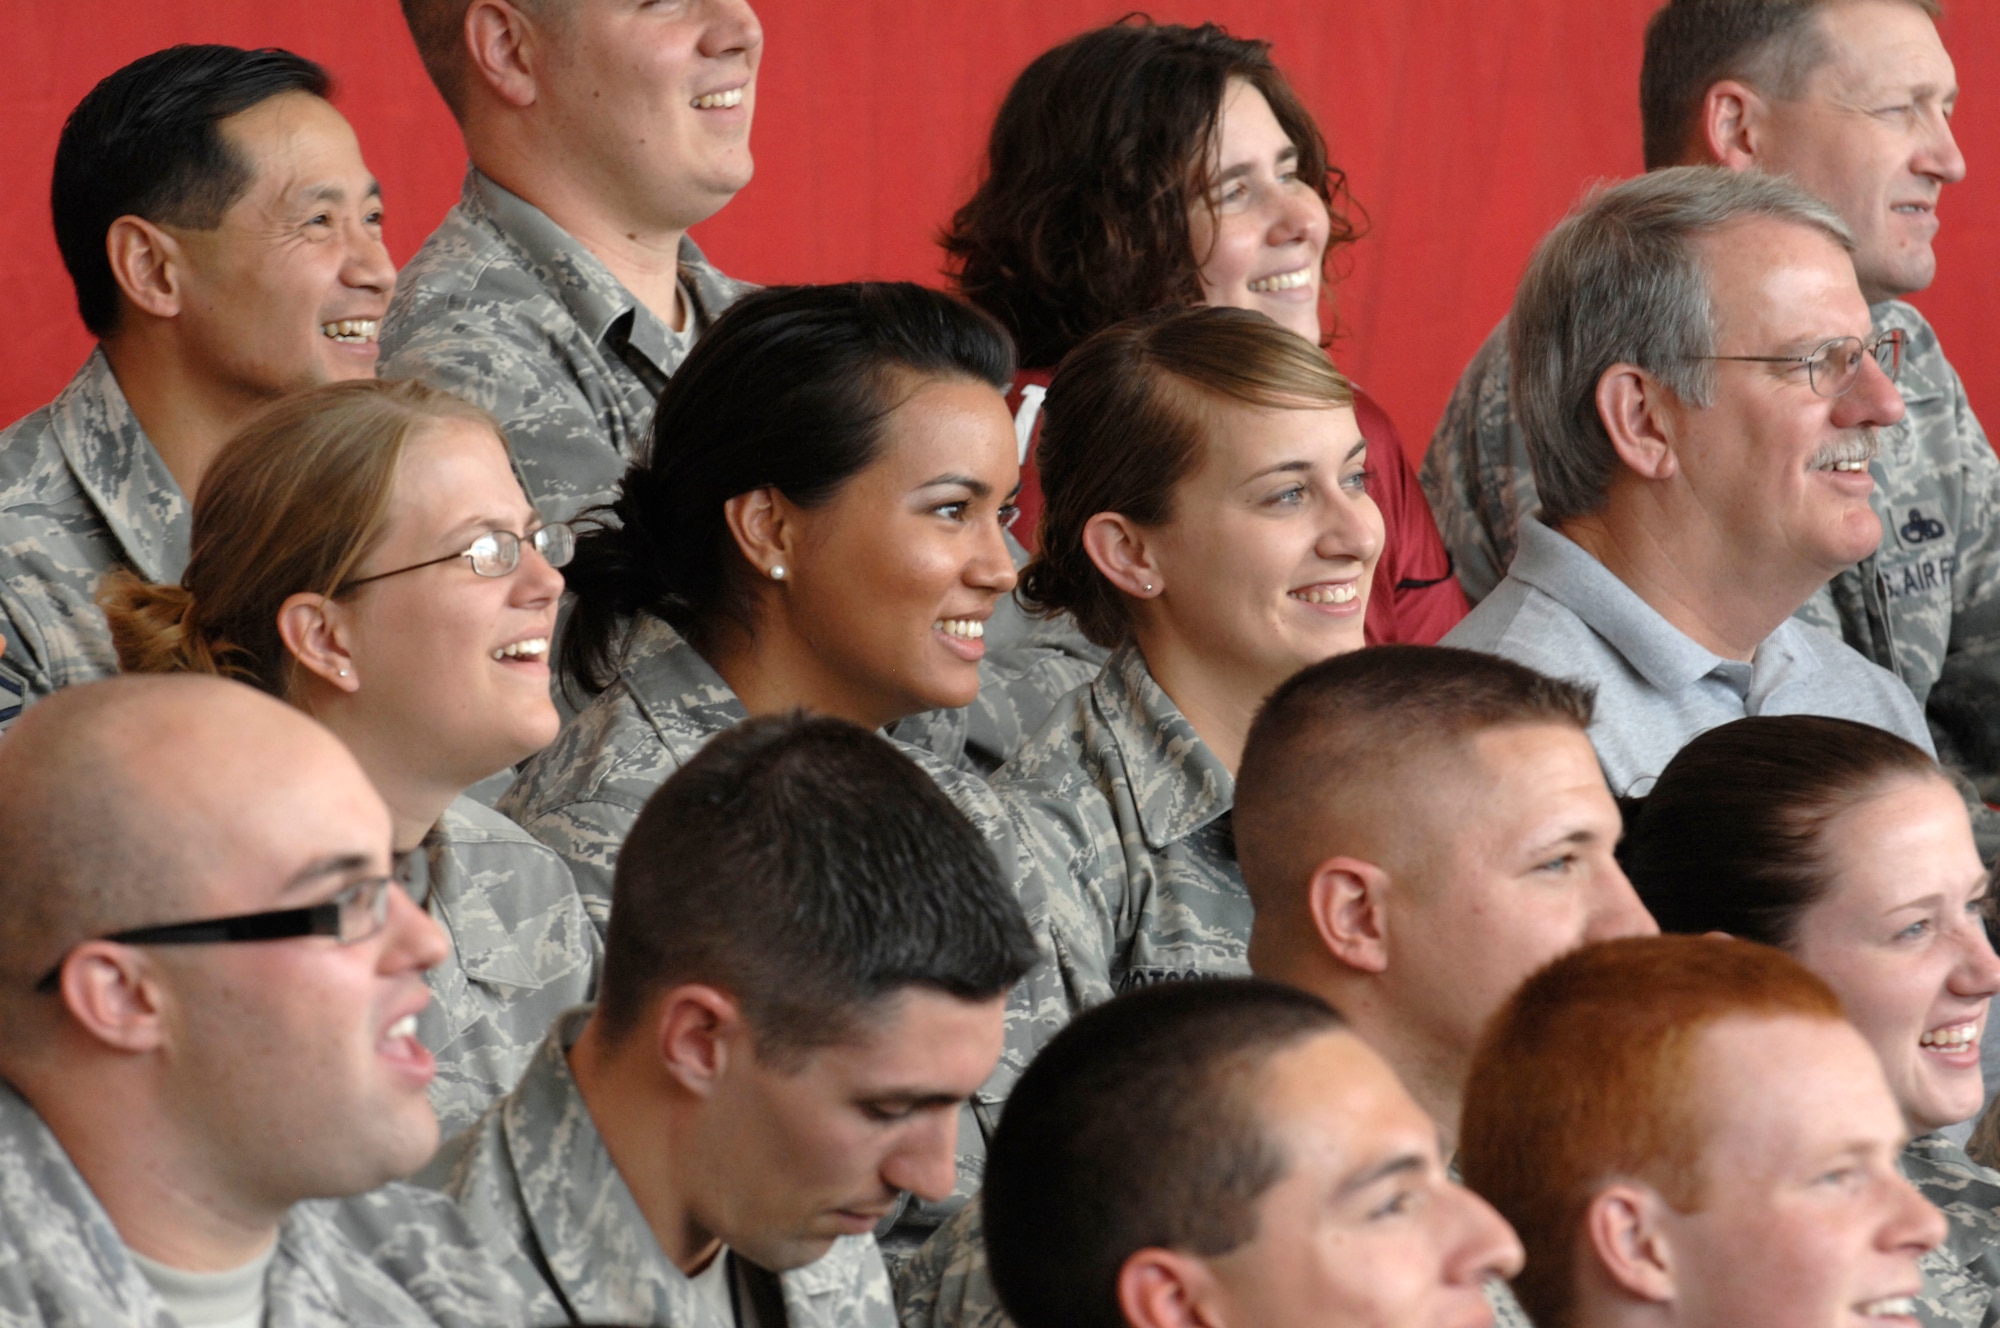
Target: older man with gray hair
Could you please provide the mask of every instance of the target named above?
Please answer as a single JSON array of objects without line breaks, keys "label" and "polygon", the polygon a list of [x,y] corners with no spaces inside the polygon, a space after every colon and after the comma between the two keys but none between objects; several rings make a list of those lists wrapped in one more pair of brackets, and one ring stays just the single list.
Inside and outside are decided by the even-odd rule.
[{"label": "older man with gray hair", "polygon": [[1905,413],[1894,383],[1904,342],[1897,330],[1876,334],[1855,274],[1850,230],[1827,206],[1780,178],[1704,166],[1663,170],[1603,191],[1584,203],[1540,244],[1509,316],[1514,398],[1543,507],[1522,525],[1509,575],[1445,641],[1596,685],[1598,710],[1589,734],[1615,792],[1642,792],[1684,742],[1708,728],[1749,714],[1824,713],[1878,725],[1930,750],[1929,730],[1908,688],[1826,631],[1791,618],[1833,575],[1875,551],[1882,529],[1870,505],[1878,431]]}]

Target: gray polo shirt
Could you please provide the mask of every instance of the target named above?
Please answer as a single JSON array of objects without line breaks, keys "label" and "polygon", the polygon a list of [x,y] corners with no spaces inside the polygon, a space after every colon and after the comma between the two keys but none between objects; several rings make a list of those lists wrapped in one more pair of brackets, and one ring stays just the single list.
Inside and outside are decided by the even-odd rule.
[{"label": "gray polo shirt", "polygon": [[1788,618],[1761,643],[1752,662],[1724,659],[1679,631],[1595,558],[1536,518],[1520,522],[1518,550],[1505,578],[1442,643],[1506,657],[1553,676],[1593,684],[1597,690],[1596,716],[1589,733],[1614,793],[1644,794],[1673,755],[1694,736],[1724,723],[1751,715],[1814,714],[1862,721],[1898,734],[1930,753],[1934,748],[1922,714],[1907,686],[1821,628]]}]

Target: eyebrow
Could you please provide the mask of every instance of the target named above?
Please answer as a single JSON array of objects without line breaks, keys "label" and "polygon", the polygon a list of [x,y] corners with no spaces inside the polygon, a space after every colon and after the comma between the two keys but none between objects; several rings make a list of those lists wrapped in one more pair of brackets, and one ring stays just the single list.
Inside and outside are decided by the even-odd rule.
[{"label": "eyebrow", "polygon": [[[1253,160],[1238,163],[1221,171],[1215,179],[1218,184],[1247,175],[1256,169],[1258,163]],[[1298,160],[1300,154],[1296,146],[1288,143],[1285,148],[1281,149],[1274,160],[1279,164]]]},{"label": "eyebrow", "polygon": [[368,870],[371,864],[365,855],[354,853],[330,855],[314,860],[287,880],[279,892],[280,896],[286,896],[327,877],[351,875]]},{"label": "eyebrow", "polygon": [[[1280,474],[1306,473],[1314,469],[1314,463],[1301,459],[1294,459],[1277,464],[1248,476],[1243,483],[1249,484],[1270,476]],[[1367,449],[1367,441],[1364,437],[1352,447],[1341,460],[1341,464],[1345,465]]]},{"label": "eyebrow", "polygon": [[985,498],[993,492],[992,486],[984,481],[961,474],[949,473],[932,478],[917,487],[921,489],[951,486],[959,486],[968,489],[976,498]]},{"label": "eyebrow", "polygon": [[1335,1198],[1345,1198],[1389,1178],[1421,1172],[1426,1168],[1426,1160],[1420,1153],[1408,1153],[1394,1156],[1366,1170],[1343,1181],[1335,1192]]},{"label": "eyebrow", "polygon": [[[332,182],[325,182],[310,187],[300,195],[302,202],[343,202],[349,197],[343,185]],[[371,178],[361,195],[364,198],[381,198],[382,192],[379,182]]]}]

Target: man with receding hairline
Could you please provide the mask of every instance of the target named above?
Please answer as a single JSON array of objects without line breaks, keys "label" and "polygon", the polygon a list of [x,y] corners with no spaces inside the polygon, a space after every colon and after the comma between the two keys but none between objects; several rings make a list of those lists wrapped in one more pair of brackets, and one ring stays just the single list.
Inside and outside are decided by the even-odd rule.
[{"label": "man with receding hairline", "polygon": [[445,938],[392,879],[388,810],[339,740],[297,711],[238,683],[174,676],[116,679],[68,690],[35,707],[0,747],[0,1157],[0,1319],[17,1322],[263,1325],[497,1324],[518,1322],[521,1308],[447,1206],[424,1192],[386,1184],[419,1168],[436,1147],[437,1126],[424,1092],[435,1067],[413,1031],[428,994],[421,975],[445,953]]},{"label": "man with receding hairline", "polygon": [[384,376],[424,378],[484,405],[502,422],[533,502],[552,521],[612,498],[621,474],[644,444],[657,397],[700,333],[749,287],[717,273],[686,233],[725,205],[752,176],[749,136],[763,33],[747,0],[691,0],[663,6],[620,0],[402,0],[419,54],[462,129],[470,162],[462,198],[410,262],[384,328]]},{"label": "man with receding hairline", "polygon": [[[1675,0],[1658,8],[1648,27],[1639,88],[1646,168],[1708,163],[1787,176],[1834,208],[1855,239],[1854,264],[1875,332],[1900,331],[1906,339],[1898,387],[1907,415],[1882,427],[1871,504],[1882,532],[1879,547],[1851,561],[1797,612],[1897,674],[1928,714],[1945,758],[1980,779],[2000,782],[2000,558],[2000,465],[1934,330],[1905,298],[1933,284],[1939,196],[1967,170],[1949,124],[1957,94],[1956,74],[1935,25],[1944,10],[1938,0]],[[1476,602],[1494,590],[1515,555],[1518,528],[1542,502],[1519,417],[1504,322],[1468,365],[1424,459],[1422,481],[1466,592]]]}]

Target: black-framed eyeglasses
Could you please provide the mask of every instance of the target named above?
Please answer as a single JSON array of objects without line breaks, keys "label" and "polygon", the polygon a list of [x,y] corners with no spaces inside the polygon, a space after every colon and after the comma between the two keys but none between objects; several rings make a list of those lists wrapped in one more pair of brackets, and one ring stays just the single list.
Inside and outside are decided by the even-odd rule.
[{"label": "black-framed eyeglasses", "polygon": [[[204,944],[269,941],[311,936],[332,936],[344,947],[372,938],[386,928],[390,887],[401,883],[403,876],[401,863],[396,875],[371,877],[353,882],[324,902],[309,906],[130,929],[96,938],[103,941],[131,945]],[[35,991],[45,993],[57,991],[66,954],[36,983]]]},{"label": "black-framed eyeglasses", "polygon": [[527,539],[506,530],[490,531],[480,536],[465,550],[418,563],[342,583],[336,594],[368,583],[464,558],[469,559],[475,575],[491,578],[506,576],[519,568],[524,542],[530,542],[551,567],[560,568],[570,562],[575,550],[575,535],[571,526],[561,521],[540,526]]},{"label": "black-framed eyeglasses", "polygon": [[1851,390],[1859,378],[1864,355],[1873,355],[1886,377],[1892,382],[1898,380],[1906,338],[1901,330],[1891,329],[1866,340],[1856,337],[1837,338],[1824,343],[1807,356],[1764,356],[1722,355],[1690,357],[1698,360],[1806,365],[1812,390],[1824,398],[1836,398]]}]

